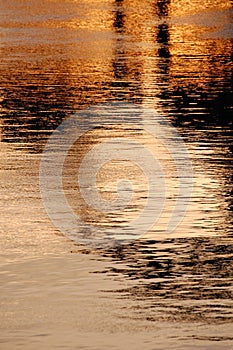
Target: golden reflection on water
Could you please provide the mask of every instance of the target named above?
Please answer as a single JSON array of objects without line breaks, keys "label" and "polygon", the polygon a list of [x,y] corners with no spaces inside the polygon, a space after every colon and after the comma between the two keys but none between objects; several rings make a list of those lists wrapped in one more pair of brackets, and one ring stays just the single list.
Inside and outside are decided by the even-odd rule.
[{"label": "golden reflection on water", "polygon": [[204,11],[215,10],[227,9],[231,8],[232,4],[233,3],[229,0],[225,1],[219,0],[214,1],[210,0],[203,1],[199,0],[194,1],[184,0],[172,0],[171,3],[171,15],[174,16],[190,15],[191,14]]},{"label": "golden reflection on water", "polygon": [[[185,348],[184,340],[199,347],[199,324],[202,330],[203,347],[218,348],[232,339],[232,228],[232,34],[223,30],[232,26],[232,1],[226,0],[161,0],[142,0],[24,1],[8,0],[1,7],[0,31],[1,49],[0,75],[1,149],[1,241],[3,263],[17,261],[13,268],[16,278],[12,277],[10,268],[6,265],[4,272],[9,284],[3,283],[7,296],[3,304],[2,319],[7,330],[28,328],[36,333],[40,321],[56,325],[58,305],[61,328],[71,323],[75,333],[80,324],[79,313],[73,313],[74,295],[78,310],[81,295],[86,328],[90,326],[85,314],[87,309],[91,318],[96,299],[94,293],[92,302],[84,298],[90,285],[94,284],[90,274],[88,255],[83,259],[82,255],[72,257],[68,253],[86,251],[61,235],[48,219],[42,205],[38,181],[40,156],[49,135],[65,119],[88,106],[108,101],[129,101],[154,108],[175,126],[187,144],[193,164],[194,178],[193,198],[186,216],[174,234],[161,240],[158,231],[162,231],[173,208],[177,190],[177,175],[170,155],[164,147],[135,124],[129,128],[119,123],[118,127],[94,129],[82,136],[72,147],[66,158],[63,171],[63,183],[66,197],[73,210],[86,222],[98,226],[113,226],[113,230],[134,219],[145,204],[148,188],[144,173],[132,163],[113,160],[102,167],[96,176],[99,195],[108,200],[116,199],[116,182],[126,176],[134,190],[131,201],[122,212],[108,214],[89,208],[81,196],[77,180],[78,170],[84,156],[90,149],[113,136],[139,141],[155,155],[163,166],[169,199],[159,220],[143,240],[137,240],[119,249],[100,250],[98,256],[90,254],[94,267],[99,273],[101,268],[94,265],[103,256],[110,260],[102,262],[112,289],[112,281],[121,279],[126,287],[117,291],[111,304],[114,311],[115,301],[119,300],[119,314],[110,316],[108,320],[101,320],[103,305],[97,303],[97,328],[102,331],[109,320],[109,332],[114,332],[120,319],[122,328],[132,329],[134,333],[139,321],[143,330],[154,327],[156,321],[169,321],[177,324],[172,341],[174,349]],[[20,277],[21,266],[17,263],[27,257],[40,257],[44,254],[60,254],[58,263],[36,260],[31,271],[31,263],[25,265],[24,278]],[[7,339],[17,338],[23,344],[28,344],[28,337],[7,334]],[[166,325],[160,349],[169,348],[164,342],[171,331]],[[88,275],[81,286],[79,276],[83,263]],[[35,298],[32,282],[27,280],[30,275],[37,281]],[[47,300],[42,313],[40,295]],[[184,324],[190,324],[189,335],[184,334]],[[214,325],[214,337],[208,333],[210,325]],[[95,293],[99,295],[99,281],[97,277]],[[69,299],[69,310],[63,311]],[[66,265],[68,254],[71,262]],[[223,336],[219,335],[220,323]],[[101,295],[101,300],[108,300]]]},{"label": "golden reflection on water", "polygon": [[[230,40],[202,40],[200,35],[208,32],[211,28],[193,23],[191,18],[188,25],[181,16],[188,14],[198,13],[206,9],[228,9],[232,6],[230,1],[207,2],[199,1],[167,1],[157,4],[153,1],[147,1],[146,5],[140,1],[125,1],[114,3],[112,1],[84,3],[80,4],[76,2],[33,2],[33,7],[28,8],[21,20],[13,17],[7,23],[3,20],[2,26],[11,31],[9,35],[4,34],[2,56],[7,65],[7,69],[2,71],[3,80],[9,81],[13,74],[16,80],[21,79],[24,85],[39,85],[45,89],[47,84],[55,91],[52,97],[56,98],[56,87],[67,85],[72,91],[70,98],[64,96],[67,103],[71,108],[78,108],[81,103],[85,103],[85,91],[84,86],[89,86],[93,93],[87,98],[94,103],[99,100],[98,89],[102,90],[107,83],[110,91],[103,92],[104,98],[109,98],[109,92],[119,98],[120,90],[125,90],[125,97],[139,100],[142,96],[146,103],[156,107],[159,102],[157,97],[163,89],[179,88],[182,84],[198,86],[202,89],[218,76],[220,80],[230,73],[231,68],[219,60],[209,60],[209,56],[224,56],[224,60],[230,60],[232,49]],[[26,55],[27,64],[21,59],[21,55]],[[14,27],[21,28],[15,33]],[[31,23],[32,13],[35,14]],[[124,83],[128,89],[123,88]],[[111,86],[113,80],[115,85]]]},{"label": "golden reflection on water", "polygon": [[[163,115],[170,118],[175,124],[195,128],[195,123],[204,122],[206,117],[212,118],[209,100],[213,101],[216,97],[225,101],[221,95],[227,87],[231,73],[232,40],[206,39],[203,35],[213,30],[212,21],[215,11],[226,11],[231,8],[231,1],[204,2],[200,1],[149,1],[144,2],[128,0],[114,1],[84,1],[80,3],[76,1],[35,2],[25,10],[23,2],[19,2],[12,13],[14,6],[10,1],[6,9],[6,18],[11,13],[11,19],[2,19],[3,35],[2,63],[0,67],[3,89],[1,110],[4,116],[2,124],[2,139],[17,142],[24,149],[29,148],[41,150],[49,133],[65,118],[74,112],[89,105],[108,100],[128,100],[156,108]],[[196,169],[196,194],[194,198],[195,207],[187,217],[189,222],[195,220],[210,205],[214,214],[218,209],[217,203],[203,200],[209,197],[206,189],[210,187],[216,193],[215,182],[221,187],[224,179],[213,180],[214,174],[207,175],[207,169],[201,165],[205,158],[213,157],[216,150],[207,143],[206,148],[212,151],[206,156],[205,149],[199,148],[198,155],[201,160]],[[69,195],[69,200],[76,211],[84,210],[87,221],[98,222],[102,217],[105,222],[107,216],[91,210],[88,215],[86,205],[77,193],[78,199]],[[97,142],[93,136],[78,142],[78,159]],[[112,185],[104,180],[105,169],[98,179],[98,185],[103,196],[112,196]],[[188,129],[181,129],[191,146],[191,157],[195,158],[196,149],[192,147],[193,138]],[[176,175],[170,181],[170,191],[168,197],[174,198],[177,190]],[[137,205],[134,197],[130,207],[135,207],[135,215],[142,204],[146,189]],[[137,139],[150,149],[152,141],[143,136],[137,135]],[[137,174],[131,180],[137,179],[139,194],[141,190],[141,175]],[[170,164],[165,164],[165,173],[175,173]],[[101,141],[106,139],[105,130],[98,131]],[[201,216],[198,221],[198,229],[207,220]],[[126,138],[128,133],[135,137],[133,129],[129,132],[120,130]],[[132,209],[124,218],[132,219]],[[171,212],[172,203],[165,209]],[[72,173],[72,168],[68,166],[67,171]],[[69,190],[74,181],[70,179]],[[127,175],[133,171],[127,168]],[[216,221],[213,215],[210,220]],[[198,21],[199,16],[204,19]]]}]

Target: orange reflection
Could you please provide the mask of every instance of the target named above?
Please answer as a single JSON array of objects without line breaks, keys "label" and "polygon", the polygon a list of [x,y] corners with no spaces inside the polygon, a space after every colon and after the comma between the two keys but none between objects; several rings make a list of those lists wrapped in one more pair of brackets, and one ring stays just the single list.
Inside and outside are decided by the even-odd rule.
[{"label": "orange reflection", "polygon": [[[171,119],[187,128],[189,134],[188,124],[197,129],[198,115],[205,121],[207,113],[211,115],[214,108],[210,109],[209,102],[222,97],[228,88],[231,74],[232,42],[228,39],[212,39],[205,36],[219,27],[219,21],[213,22],[215,14],[221,15],[231,7],[231,1],[174,0],[170,1],[138,0],[106,1],[57,1],[36,1],[33,7],[27,8],[24,1],[19,1],[17,7],[12,9],[10,2],[5,5],[8,18],[0,20],[3,33],[1,39],[3,45],[0,69],[0,77],[3,88],[1,96],[3,120],[1,124],[3,140],[21,143],[26,150],[31,141],[34,152],[41,151],[42,145],[51,131],[72,113],[89,105],[108,100],[128,100],[154,107],[167,118]],[[211,204],[202,200],[208,195],[206,180],[212,181],[203,168],[198,167],[198,174],[195,211],[197,216]],[[121,175],[124,169],[113,163],[98,175],[98,185],[104,196],[112,196],[113,186],[107,173]],[[127,167],[126,172],[131,177],[132,181],[140,179],[135,185],[139,190],[144,178],[133,168]],[[79,157],[95,144],[95,132],[83,141],[84,149],[79,148],[80,153]],[[102,214],[93,220],[93,212],[88,213],[87,209],[82,202],[83,215],[87,221],[104,222]],[[215,193],[223,187],[222,175],[212,182]],[[143,133],[136,137],[149,147],[151,143]],[[123,129],[113,131],[126,137],[135,137]],[[65,175],[65,183],[68,197],[74,183],[68,183]],[[106,139],[105,130],[101,130],[98,135],[101,140]],[[177,184],[170,181],[174,191],[171,196],[175,196]],[[205,153],[200,151],[201,162],[205,162]],[[219,113],[221,126],[221,112],[227,109],[224,104]],[[76,199],[69,198],[74,209]],[[167,209],[167,216],[172,208],[173,202]],[[180,93],[183,98],[181,102],[177,97]],[[224,21],[228,22],[228,17],[223,15]],[[188,141],[193,142],[191,137],[187,136]],[[69,165],[67,171],[73,171]],[[212,207],[216,210],[215,201]],[[144,195],[147,187],[143,187]]]}]

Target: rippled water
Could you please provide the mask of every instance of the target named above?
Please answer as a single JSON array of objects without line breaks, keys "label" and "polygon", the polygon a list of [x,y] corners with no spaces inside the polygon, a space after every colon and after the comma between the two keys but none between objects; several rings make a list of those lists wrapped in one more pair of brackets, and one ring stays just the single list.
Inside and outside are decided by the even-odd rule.
[{"label": "rippled water", "polygon": [[[1,4],[0,23],[1,58],[0,64],[1,152],[1,232],[0,236],[1,254],[1,349],[69,348],[104,349],[231,349],[233,342],[232,287],[233,283],[232,184],[232,37],[232,1],[144,0],[29,1],[8,1]],[[158,222],[143,238],[110,247],[94,248],[80,245],[79,240],[72,240],[55,227],[46,214],[41,197],[39,183],[39,171],[42,152],[50,135],[64,120],[87,108],[108,103],[129,103],[154,110],[177,130],[186,142],[193,168],[193,194],[186,216],[179,227],[170,235],[163,235],[164,227],[174,205],[178,179],[174,174],[168,181],[169,199]],[[144,125],[155,123],[152,117],[148,120],[135,118],[129,128],[121,121],[111,128],[101,125],[83,136],[71,151],[64,172],[64,190],[70,205],[86,222],[97,227],[110,227],[116,233],[121,226],[136,217],[145,203],[146,191],[143,174],[131,164],[113,162],[105,167],[98,177],[98,190],[105,199],[114,199],[116,178],[129,178],[134,186],[135,194],[130,205],[123,212],[117,211],[108,216],[89,209],[77,193],[76,172],[81,158],[94,146],[112,136],[133,138],[152,150],[156,146],[168,177],[174,171],[170,156],[144,132]]]}]

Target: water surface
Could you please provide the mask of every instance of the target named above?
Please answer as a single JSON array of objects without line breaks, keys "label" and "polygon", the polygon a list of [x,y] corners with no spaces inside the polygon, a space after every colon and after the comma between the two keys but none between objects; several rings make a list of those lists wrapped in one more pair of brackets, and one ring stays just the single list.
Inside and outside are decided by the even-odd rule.
[{"label": "water surface", "polygon": [[[3,349],[71,348],[102,349],[230,349],[233,342],[232,282],[233,278],[232,262],[233,250],[232,217],[232,7],[232,1],[159,1],[145,0],[37,1],[6,1],[1,7],[0,20],[1,58],[0,68],[1,146],[1,235],[1,340]],[[116,247],[93,249],[71,240],[56,229],[47,216],[41,198],[39,186],[39,168],[41,155],[49,136],[62,122],[75,113],[91,106],[111,102],[135,103],[156,110],[174,126],[186,143],[192,161],[194,177],[193,197],[186,217],[174,233],[168,237],[158,235],[170,211],[168,204],[158,225],[153,228],[146,237]],[[66,193],[71,205],[81,208],[83,219],[96,225],[112,225],[115,229],[135,216],[144,204],[145,192],[142,175],[129,166],[119,166],[113,163],[99,175],[99,190],[106,199],[114,197],[113,174],[120,178],[125,171],[136,187],[132,205],[125,211],[109,217],[94,214],[76,200],[72,166],[66,168]],[[80,140],[73,155],[81,157],[95,144],[112,134],[135,137],[149,147],[153,143],[136,124],[129,130],[120,125],[110,130],[103,127],[91,132]],[[175,176],[170,183],[172,205],[177,186]],[[165,159],[168,174],[172,168],[169,161]]]}]

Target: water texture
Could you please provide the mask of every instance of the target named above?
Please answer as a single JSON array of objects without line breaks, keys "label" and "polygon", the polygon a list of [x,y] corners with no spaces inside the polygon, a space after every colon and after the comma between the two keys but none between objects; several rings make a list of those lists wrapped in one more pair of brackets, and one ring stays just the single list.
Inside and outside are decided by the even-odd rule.
[{"label": "water texture", "polygon": [[[0,178],[1,199],[0,206],[1,287],[0,298],[1,349],[106,349],[224,349],[231,349],[233,344],[233,305],[232,156],[232,113],[233,109],[232,70],[233,35],[232,22],[232,1],[140,0],[74,0],[12,1],[1,1],[0,20],[1,59],[0,64],[0,133],[1,137]],[[76,114],[93,106],[116,103],[132,104],[153,110],[173,126],[184,140],[192,163],[193,179],[193,193],[187,212],[180,226],[169,236],[162,233],[173,208],[179,185],[169,152],[146,133],[143,127],[155,121],[136,117],[127,128],[122,121],[109,127],[97,127],[81,137],[70,151],[65,164],[63,186],[69,205],[87,223],[100,228],[110,227],[113,233],[136,217],[145,204],[147,189],[143,172],[132,164],[115,160],[104,167],[97,177],[97,190],[106,201],[115,199],[117,178],[130,179],[134,192],[131,204],[122,211],[118,209],[109,215],[89,208],[78,191],[76,174],[81,160],[90,149],[113,136],[137,140],[150,149],[158,152],[162,162],[169,196],[159,220],[143,237],[110,247],[84,245],[66,235],[53,225],[46,213],[41,196],[39,180],[40,162],[46,143],[54,130],[64,121]],[[85,171],[91,170],[94,163],[90,160]],[[87,125],[88,119],[79,121]]]}]

